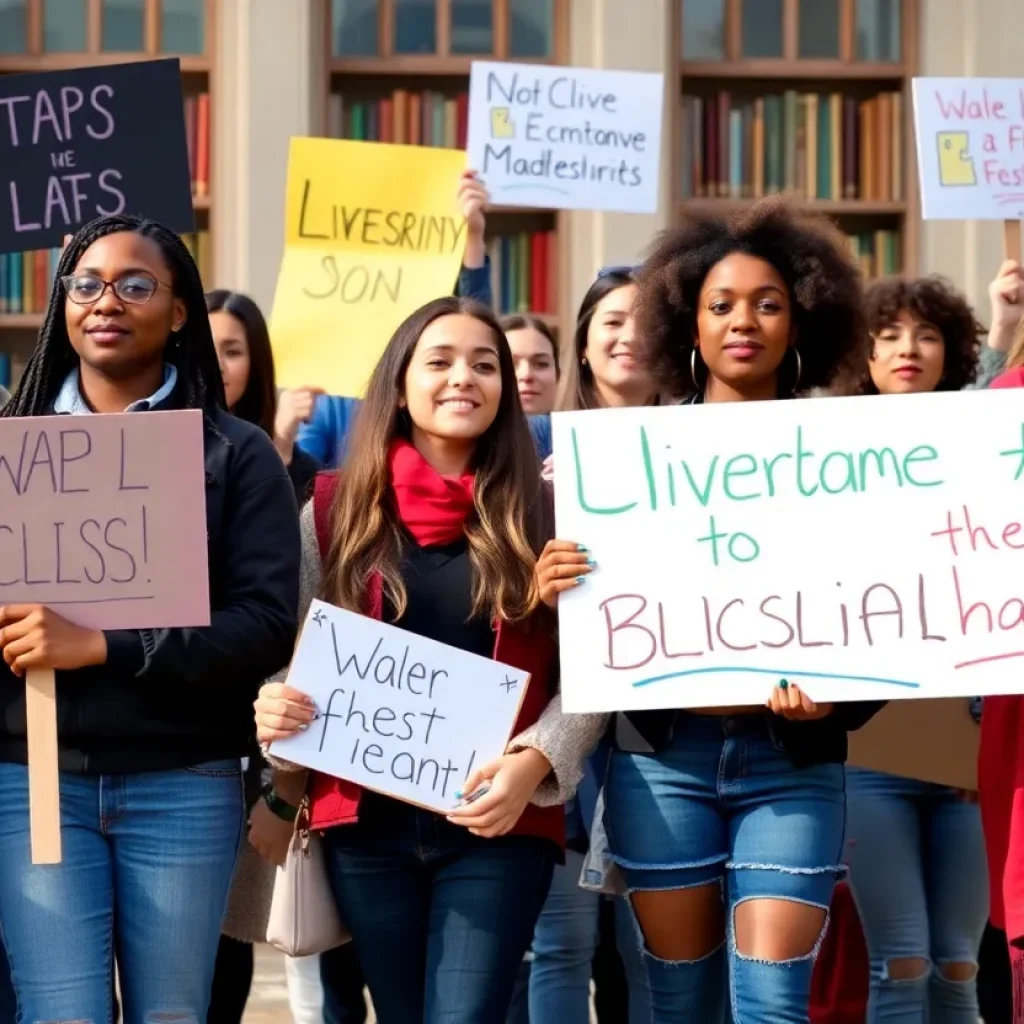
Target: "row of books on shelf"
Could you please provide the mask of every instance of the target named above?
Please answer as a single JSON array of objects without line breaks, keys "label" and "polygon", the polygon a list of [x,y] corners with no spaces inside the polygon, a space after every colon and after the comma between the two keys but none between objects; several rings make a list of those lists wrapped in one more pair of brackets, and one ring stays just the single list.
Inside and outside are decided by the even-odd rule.
[{"label": "row of books on shelf", "polygon": [[377,99],[355,100],[336,92],[331,94],[329,104],[329,133],[333,138],[464,149],[466,145],[468,117],[468,92],[462,91],[453,98],[431,90],[418,92],[397,88],[390,95]]},{"label": "row of books on shelf", "polygon": [[199,197],[209,196],[211,135],[210,98],[209,92],[192,95],[187,95],[184,99],[184,109],[186,136],[190,171],[194,196]]},{"label": "row of books on shelf", "polygon": [[[61,251],[59,248],[24,253],[0,254],[0,314],[41,314],[46,310]],[[209,231],[181,236],[197,263],[205,286],[210,289],[214,285],[208,276],[212,271]]]},{"label": "row of books on shelf", "polygon": [[843,94],[802,94],[790,89],[780,95],[764,95],[751,100],[737,99],[724,90],[707,96],[685,95],[682,102],[683,190],[684,197],[755,198],[781,190],[810,199],[833,200],[898,201],[904,199],[904,140],[906,132],[903,96],[900,92],[883,92],[865,101]]},{"label": "row of books on shelf", "polygon": [[865,279],[869,279],[902,273],[903,267],[899,232],[891,230],[879,230],[846,236],[851,255],[860,268],[862,274]]},{"label": "row of books on shelf", "polygon": [[490,241],[489,252],[491,264],[494,309],[500,315],[521,312],[552,314],[558,309],[556,282],[558,265],[555,232],[534,232],[500,236]]}]

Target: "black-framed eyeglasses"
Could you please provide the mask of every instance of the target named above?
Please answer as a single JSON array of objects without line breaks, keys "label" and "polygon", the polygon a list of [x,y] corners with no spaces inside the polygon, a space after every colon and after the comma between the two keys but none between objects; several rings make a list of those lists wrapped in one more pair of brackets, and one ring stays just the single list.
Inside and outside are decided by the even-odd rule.
[{"label": "black-framed eyeglasses", "polygon": [[93,274],[66,275],[60,279],[69,299],[79,305],[91,305],[99,301],[109,287],[121,301],[128,304],[141,305],[151,300],[160,287],[171,288],[148,274],[134,273],[125,275],[113,281],[108,281]]},{"label": "black-framed eyeglasses", "polygon": [[643,265],[638,264],[636,265],[612,265],[601,268],[596,275],[598,279],[613,277],[635,277],[641,269]]}]

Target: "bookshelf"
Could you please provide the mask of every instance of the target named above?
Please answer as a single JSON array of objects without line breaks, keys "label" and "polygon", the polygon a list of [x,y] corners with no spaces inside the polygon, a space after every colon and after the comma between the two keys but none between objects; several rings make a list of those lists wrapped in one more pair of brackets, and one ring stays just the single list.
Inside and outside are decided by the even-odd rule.
[{"label": "bookshelf", "polygon": [[679,98],[675,112],[673,162],[674,203],[679,211],[694,206],[729,213],[757,196],[779,191],[793,196],[802,208],[829,216],[849,238],[852,253],[868,279],[883,273],[914,273],[918,265],[919,208],[913,134],[911,80],[917,69],[919,0],[673,0],[673,44],[678,64]]},{"label": "bookshelf", "polygon": [[[198,261],[205,282],[213,280],[211,229],[216,216],[210,191],[212,152],[211,95],[215,87],[214,42],[216,0],[0,0],[0,74],[49,71],[175,56],[181,60],[183,96],[192,170],[197,232],[186,239]],[[0,385],[16,381],[35,340],[48,299],[58,250],[41,253],[0,255]]]},{"label": "bookshelf", "polygon": [[[506,60],[525,63],[567,63],[569,0],[328,0],[325,6],[325,136],[330,137],[464,148],[470,67],[474,59]],[[566,321],[565,220],[559,211],[495,208],[488,212],[488,249],[491,259],[495,309],[499,314],[529,310],[540,315],[556,330]]]}]

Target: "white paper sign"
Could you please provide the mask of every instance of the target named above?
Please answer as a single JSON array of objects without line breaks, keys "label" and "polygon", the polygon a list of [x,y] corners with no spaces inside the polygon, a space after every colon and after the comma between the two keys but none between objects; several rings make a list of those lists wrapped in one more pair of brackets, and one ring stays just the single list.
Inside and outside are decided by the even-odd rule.
[{"label": "white paper sign", "polygon": [[497,62],[473,62],[471,69],[467,150],[470,165],[479,173],[496,205],[651,213],[657,210],[664,78],[661,74]]},{"label": "white paper sign", "polygon": [[572,712],[764,703],[781,678],[796,681],[817,701],[1024,693],[1024,402],[1019,391],[1001,390],[944,394],[835,398],[557,413],[552,417],[558,538],[587,545],[598,565],[592,576],[558,602],[563,706]]},{"label": "white paper sign", "polygon": [[1024,218],[1024,79],[988,78],[917,78],[913,80],[914,109],[923,214],[926,219],[970,219],[1011,220]]},{"label": "white paper sign", "polygon": [[500,756],[505,750],[529,681],[528,673],[316,600],[311,605],[289,672],[287,684],[315,699],[319,715],[306,732],[272,745],[273,754],[301,765],[440,812],[450,810],[458,802],[454,794],[472,770]]}]

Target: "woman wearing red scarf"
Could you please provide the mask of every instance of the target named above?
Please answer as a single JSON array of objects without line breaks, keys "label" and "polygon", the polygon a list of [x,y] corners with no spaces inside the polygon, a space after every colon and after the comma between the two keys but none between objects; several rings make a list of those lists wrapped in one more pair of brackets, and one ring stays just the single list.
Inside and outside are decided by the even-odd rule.
[{"label": "woman wearing red scarf", "polygon": [[[507,754],[467,778],[461,791],[470,797],[487,781],[490,790],[445,817],[314,772],[308,782],[310,827],[323,832],[332,888],[366,978],[380,1024],[501,1021],[507,1011],[520,961],[529,945],[563,841],[562,805],[580,778],[578,725],[561,713],[555,683],[554,618],[540,605],[535,572],[537,554],[551,535],[533,441],[519,403],[512,352],[489,311],[467,300],[445,297],[418,310],[398,329],[371,378],[345,464],[337,477],[320,477],[313,501],[303,512],[302,616],[314,597],[530,672],[531,680]],[[305,727],[315,713],[303,695],[275,681],[264,686],[256,706],[259,738],[264,745]],[[307,783],[298,771],[281,797],[295,805]]]}]

